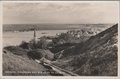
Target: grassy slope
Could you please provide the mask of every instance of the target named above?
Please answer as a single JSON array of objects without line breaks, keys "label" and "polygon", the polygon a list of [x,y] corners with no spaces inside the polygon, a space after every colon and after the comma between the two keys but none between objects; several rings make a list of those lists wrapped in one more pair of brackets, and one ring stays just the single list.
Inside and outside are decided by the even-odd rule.
[{"label": "grassy slope", "polygon": [[[112,24],[94,24],[96,25],[92,24],[94,25],[90,24],[86,25],[88,24],[84,25],[86,24],[82,25],[77,25],[82,28],[75,30],[73,30],[74,33],[78,33],[80,36],[80,38],[78,38],[72,37],[68,39],[70,40],[71,38],[71,43],[67,43],[55,46],[50,49],[53,53],[57,53],[70,47],[77,45],[77,43],[80,43],[85,41],[89,39],[90,37],[95,35],[99,33],[112,26]],[[59,40],[62,38],[58,38]]]},{"label": "grassy slope", "polygon": [[[15,72],[19,71],[23,71],[34,72],[38,72],[47,71],[43,66],[39,64],[34,61],[29,59],[27,56],[17,55],[16,55],[11,52],[7,51],[7,53],[3,53],[3,75],[21,75],[19,74],[5,74],[5,71],[17,71]],[[40,75],[50,75],[48,74],[37,74]],[[26,74],[20,74],[23,75],[28,75]],[[34,74],[28,74],[31,75],[36,75]]]},{"label": "grassy slope", "polygon": [[76,73],[80,75],[117,75],[117,49],[118,51],[117,44],[117,37],[118,33],[116,32],[118,32],[117,27],[118,29],[118,25],[116,25],[100,33],[95,36],[91,37],[90,39],[85,42],[74,47],[68,49],[64,51],[63,51],[61,59],[58,59],[57,62],[55,62],[53,63],[59,66],[68,70],[74,71]]}]

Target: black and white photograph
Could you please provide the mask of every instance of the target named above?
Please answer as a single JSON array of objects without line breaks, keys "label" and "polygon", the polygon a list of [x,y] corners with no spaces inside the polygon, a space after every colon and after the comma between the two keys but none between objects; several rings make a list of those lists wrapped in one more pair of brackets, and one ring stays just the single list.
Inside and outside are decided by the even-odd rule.
[{"label": "black and white photograph", "polygon": [[3,2],[2,5],[3,22],[2,27],[2,76],[81,76],[97,76],[118,77],[118,36],[119,14],[119,1],[59,1],[31,2],[17,1],[19,2]]}]

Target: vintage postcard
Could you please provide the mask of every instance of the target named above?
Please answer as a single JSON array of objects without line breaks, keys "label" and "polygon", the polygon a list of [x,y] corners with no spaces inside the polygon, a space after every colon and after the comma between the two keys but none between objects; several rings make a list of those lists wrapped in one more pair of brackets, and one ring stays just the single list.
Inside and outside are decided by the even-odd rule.
[{"label": "vintage postcard", "polygon": [[119,15],[119,1],[55,1],[10,1],[0,1],[1,11],[1,39],[1,78],[5,79],[14,78],[20,79],[27,78],[65,78],[83,78],[90,79],[97,78],[101,79],[110,78],[119,79],[119,51],[118,49],[119,45],[118,41]]}]

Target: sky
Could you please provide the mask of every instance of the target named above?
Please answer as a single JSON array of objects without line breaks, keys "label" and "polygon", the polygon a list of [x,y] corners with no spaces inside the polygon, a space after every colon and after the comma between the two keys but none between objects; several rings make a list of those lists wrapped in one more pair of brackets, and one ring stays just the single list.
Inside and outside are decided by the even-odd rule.
[{"label": "sky", "polygon": [[117,23],[119,19],[119,2],[117,1],[90,1],[82,1],[76,2],[78,1],[70,2],[54,2],[54,1],[52,2],[18,2],[4,2],[3,5],[3,23],[6,24],[32,24],[36,23],[41,24],[89,24],[106,23]]}]

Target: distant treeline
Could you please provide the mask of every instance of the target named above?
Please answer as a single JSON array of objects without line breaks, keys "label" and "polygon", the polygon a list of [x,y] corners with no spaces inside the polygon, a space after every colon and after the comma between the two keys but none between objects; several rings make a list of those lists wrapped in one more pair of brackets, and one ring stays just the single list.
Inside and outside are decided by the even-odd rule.
[{"label": "distant treeline", "polygon": [[114,24],[5,24],[3,25],[3,29],[4,33],[6,31],[17,31],[21,32],[28,31],[32,31],[34,28],[34,26],[36,30],[63,30],[76,29],[85,28],[89,28],[93,27],[96,28],[100,27],[103,28],[112,26]]}]

